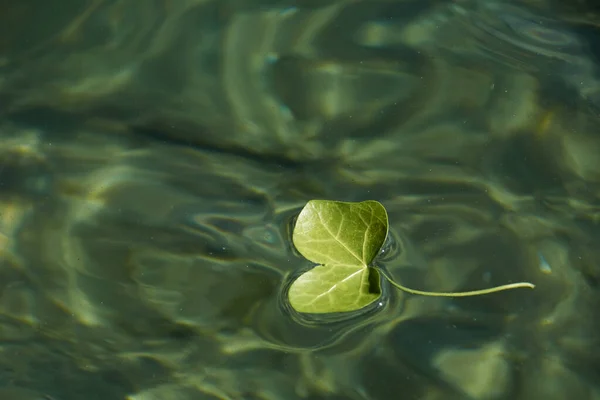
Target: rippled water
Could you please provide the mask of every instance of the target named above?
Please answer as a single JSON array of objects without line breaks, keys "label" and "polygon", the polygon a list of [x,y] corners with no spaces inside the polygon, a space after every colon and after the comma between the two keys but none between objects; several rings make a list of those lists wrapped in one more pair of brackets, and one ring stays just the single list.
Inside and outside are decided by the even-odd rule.
[{"label": "rippled water", "polygon": [[[195,0],[139,2],[96,0],[51,2],[12,0],[0,6],[0,303],[0,399],[21,400],[378,399],[600,399],[600,342],[599,338],[600,228],[600,13],[587,2],[458,0],[452,1],[353,0],[287,1]],[[525,280],[536,284],[536,288],[472,298],[427,298],[404,295],[386,286],[380,303],[364,312],[342,317],[307,317],[291,312],[284,293],[294,276],[309,263],[294,250],[289,237],[295,216],[308,199],[353,200],[375,199],[389,211],[391,235],[381,262],[395,279],[411,287],[436,291],[467,290]]]}]

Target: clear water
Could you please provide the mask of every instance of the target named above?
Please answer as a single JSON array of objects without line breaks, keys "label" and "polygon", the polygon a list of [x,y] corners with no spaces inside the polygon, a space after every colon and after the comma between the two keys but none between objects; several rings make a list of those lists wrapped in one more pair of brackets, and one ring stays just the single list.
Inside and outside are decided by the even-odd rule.
[{"label": "clear water", "polygon": [[[600,399],[599,283],[600,279],[600,121],[599,12],[591,2],[458,0],[454,1],[250,0],[111,1],[97,0],[51,2],[12,0],[0,5],[0,399],[7,400],[69,400],[340,399],[359,400]],[[413,287],[437,291],[468,290],[525,280],[536,284],[536,288],[473,298],[451,299],[407,296],[386,287],[378,307],[342,318],[302,317],[288,311],[284,292],[295,272],[308,263],[294,251],[289,234],[295,216],[307,200],[316,198],[349,201],[372,199],[382,202],[389,212],[392,238],[382,261],[396,280]]]}]

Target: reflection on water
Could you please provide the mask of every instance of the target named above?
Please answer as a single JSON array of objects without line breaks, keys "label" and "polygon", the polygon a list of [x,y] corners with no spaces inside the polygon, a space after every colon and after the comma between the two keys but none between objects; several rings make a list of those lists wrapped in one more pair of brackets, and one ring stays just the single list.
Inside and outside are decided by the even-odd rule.
[{"label": "reflection on water", "polygon": [[[582,6],[544,1],[314,1],[150,1],[143,6],[121,0],[54,2],[9,1],[0,7],[0,236],[2,263],[0,269],[0,398],[13,400],[290,399],[600,399],[600,343],[597,337],[600,275],[599,228],[600,161],[599,114],[598,19]],[[392,236],[380,261],[395,279],[411,287],[439,291],[470,290],[518,281],[534,281],[537,289],[458,299],[412,297],[384,287],[381,305],[351,318],[304,318],[291,313],[283,295],[294,274],[307,265],[292,247],[289,236],[294,217],[307,200],[318,198],[351,201],[375,198],[389,211]]]}]

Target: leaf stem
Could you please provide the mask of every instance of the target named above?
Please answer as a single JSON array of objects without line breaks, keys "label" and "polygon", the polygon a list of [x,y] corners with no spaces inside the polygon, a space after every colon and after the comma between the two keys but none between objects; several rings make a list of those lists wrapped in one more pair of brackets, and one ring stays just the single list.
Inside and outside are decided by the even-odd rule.
[{"label": "leaf stem", "polygon": [[423,291],[409,288],[401,285],[392,280],[388,275],[379,269],[377,270],[385,277],[388,282],[400,290],[411,294],[435,297],[463,297],[483,295],[519,288],[535,288],[534,284],[527,282],[521,282],[503,285],[485,289],[463,292],[435,292]]}]

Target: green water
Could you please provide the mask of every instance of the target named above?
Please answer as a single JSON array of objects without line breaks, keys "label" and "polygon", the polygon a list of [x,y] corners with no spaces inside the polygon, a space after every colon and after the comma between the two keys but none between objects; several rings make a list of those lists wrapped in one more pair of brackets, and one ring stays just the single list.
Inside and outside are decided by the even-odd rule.
[{"label": "green water", "polygon": [[[296,400],[522,400],[600,400],[599,284],[600,280],[600,66],[600,15],[584,2],[530,1],[274,0],[6,1],[0,8],[0,400]],[[384,286],[381,300],[368,310],[344,315],[301,316],[291,311],[285,294],[293,278],[310,264],[293,249],[290,236],[295,217],[309,199],[379,200],[389,212],[390,236],[379,261],[396,281],[419,290],[467,291],[520,281],[533,282],[537,288],[462,299],[413,297]]]}]

